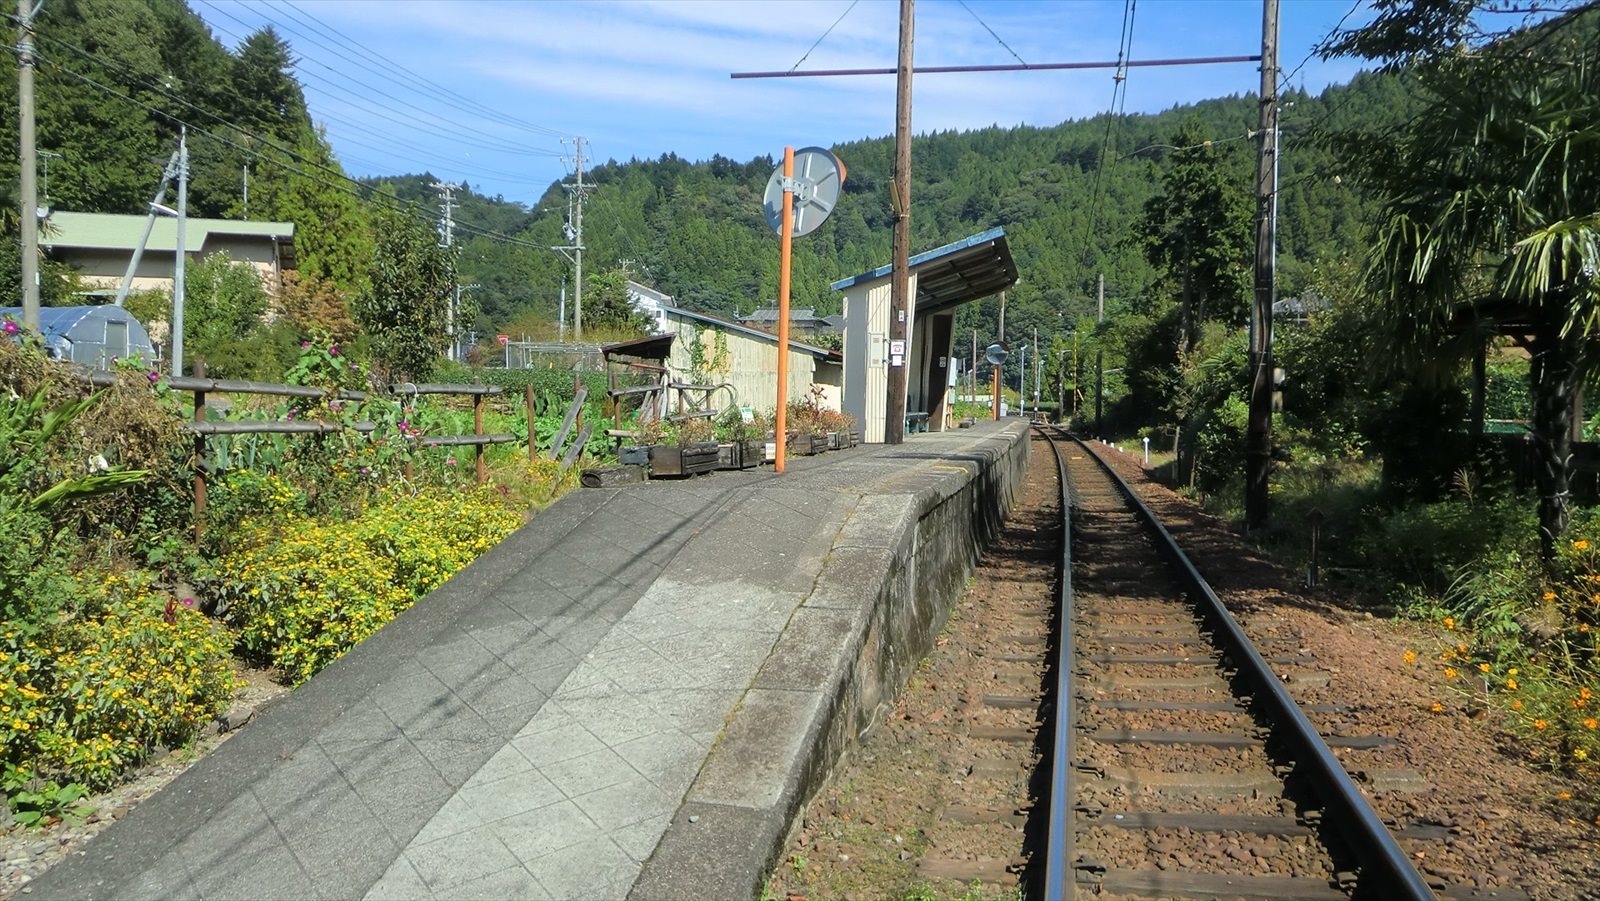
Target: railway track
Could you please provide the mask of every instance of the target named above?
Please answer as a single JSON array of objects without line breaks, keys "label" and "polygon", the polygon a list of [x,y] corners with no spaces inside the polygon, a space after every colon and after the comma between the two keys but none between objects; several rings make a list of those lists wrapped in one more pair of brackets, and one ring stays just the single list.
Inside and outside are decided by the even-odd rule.
[{"label": "railway track", "polygon": [[1513,854],[1465,865],[1458,846],[1475,827],[1417,801],[1438,789],[1414,765],[1428,750],[1399,741],[1390,703],[1347,681],[1339,662],[1318,660],[1323,620],[1287,615],[1276,604],[1245,601],[1232,617],[1152,516],[1131,504],[1132,492],[1097,462],[1097,452],[1050,428],[1037,432],[1020,504],[893,714],[866,741],[832,786],[813,801],[770,888],[776,898],[965,897],[1004,897],[1281,898],[1289,899],[1400,898],[1525,899]]},{"label": "railway track", "polygon": [[[1060,594],[1060,634],[1053,667],[1054,710],[1048,785],[1048,824],[1042,877],[1029,880],[1043,897],[1224,897],[1306,899],[1435,897],[1434,887],[1453,897],[1490,897],[1428,884],[1411,864],[1396,835],[1380,820],[1329,745],[1358,751],[1393,744],[1385,735],[1341,734],[1324,741],[1312,719],[1338,718],[1347,708],[1339,703],[1298,706],[1277,674],[1314,664],[1303,635],[1267,635],[1258,650],[1149,510],[1092,449],[1053,429],[1043,429],[1072,497]],[[1437,838],[1421,827],[1401,830],[1412,841]]]}]

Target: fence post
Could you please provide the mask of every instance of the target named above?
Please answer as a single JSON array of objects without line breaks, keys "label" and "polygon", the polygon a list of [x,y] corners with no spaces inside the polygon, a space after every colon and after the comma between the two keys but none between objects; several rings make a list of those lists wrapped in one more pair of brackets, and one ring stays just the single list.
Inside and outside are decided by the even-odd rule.
[{"label": "fence post", "polygon": [[527,420],[527,432],[528,458],[531,463],[536,459],[535,419],[534,410],[533,386],[529,383],[525,388],[525,404]]},{"label": "fence post", "polygon": [[[196,432],[194,439],[194,541],[198,545],[201,540],[203,531],[203,522],[206,506],[206,482],[204,469],[206,450],[206,439],[204,433]],[[194,394],[193,420],[197,423],[204,422],[206,417],[206,392],[202,389],[197,389]],[[194,376],[201,379],[206,378],[206,366],[203,359],[197,359],[194,364]]]},{"label": "fence post", "polygon": [[484,455],[484,445],[481,440],[484,434],[483,415],[483,404],[484,394],[480,392],[473,395],[475,429],[474,433],[480,441],[475,445],[475,456],[476,480],[480,484],[486,481],[486,473]]}]

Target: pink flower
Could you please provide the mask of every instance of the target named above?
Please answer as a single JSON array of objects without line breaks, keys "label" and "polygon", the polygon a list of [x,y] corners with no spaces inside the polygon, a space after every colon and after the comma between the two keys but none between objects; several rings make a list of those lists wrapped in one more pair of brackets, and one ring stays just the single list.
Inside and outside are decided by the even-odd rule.
[{"label": "pink flower", "polygon": [[329,352],[330,356],[339,356],[339,350],[337,345],[330,345]]},{"label": "pink flower", "polygon": [[161,377],[158,371],[152,371],[147,373],[147,377],[152,385],[158,383]]},{"label": "pink flower", "polygon": [[182,600],[183,605],[190,608],[194,607],[196,602],[193,597],[184,597]]},{"label": "pink flower", "polygon": [[0,323],[0,331],[9,336],[17,334],[20,330],[19,325],[13,320],[7,319]]},{"label": "pink flower", "polygon": [[309,341],[302,341],[300,346],[302,350],[309,349],[311,345]]},{"label": "pink flower", "polygon": [[451,466],[457,465],[456,459],[452,457],[446,459],[446,465]]}]

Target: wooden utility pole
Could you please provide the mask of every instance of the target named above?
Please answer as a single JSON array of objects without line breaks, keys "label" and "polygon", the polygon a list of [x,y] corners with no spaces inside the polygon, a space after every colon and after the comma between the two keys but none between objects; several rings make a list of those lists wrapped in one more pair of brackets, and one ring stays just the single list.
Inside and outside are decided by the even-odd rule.
[{"label": "wooden utility pole", "polygon": [[38,198],[36,170],[36,147],[34,91],[33,18],[36,9],[30,0],[18,0],[19,37],[17,47],[19,68],[18,73],[20,192],[20,237],[23,325],[36,332],[40,329],[40,298],[38,240]]},{"label": "wooden utility pole", "polygon": [[1102,430],[1104,361],[1099,327],[1104,318],[1104,276],[1101,272],[1097,277],[1096,361],[1097,370],[1095,392],[1095,408],[1094,430],[1096,435],[1100,434]]},{"label": "wooden utility pole", "polygon": [[910,307],[909,286],[911,131],[912,68],[914,23],[914,0],[900,0],[899,43],[897,78],[896,149],[891,194],[895,215],[892,252],[891,313],[889,328],[891,348],[900,347],[906,351],[899,355],[890,354],[887,378],[884,443],[892,445],[903,443],[907,395],[907,366]]},{"label": "wooden utility pole", "polygon": [[1260,150],[1258,161],[1254,301],[1251,312],[1249,358],[1251,377],[1246,439],[1245,518],[1247,530],[1264,526],[1268,517],[1272,403],[1272,305],[1275,294],[1275,253],[1278,163],[1278,105],[1277,101],[1279,0],[1264,0],[1259,124]]}]

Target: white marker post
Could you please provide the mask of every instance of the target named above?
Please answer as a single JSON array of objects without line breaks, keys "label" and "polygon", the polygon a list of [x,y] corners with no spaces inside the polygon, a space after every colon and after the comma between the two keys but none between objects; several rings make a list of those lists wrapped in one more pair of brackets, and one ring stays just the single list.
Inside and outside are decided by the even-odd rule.
[{"label": "white marker post", "polygon": [[1149,454],[1150,441],[1149,437],[1143,437],[1144,465],[1148,466],[1150,461]]}]

